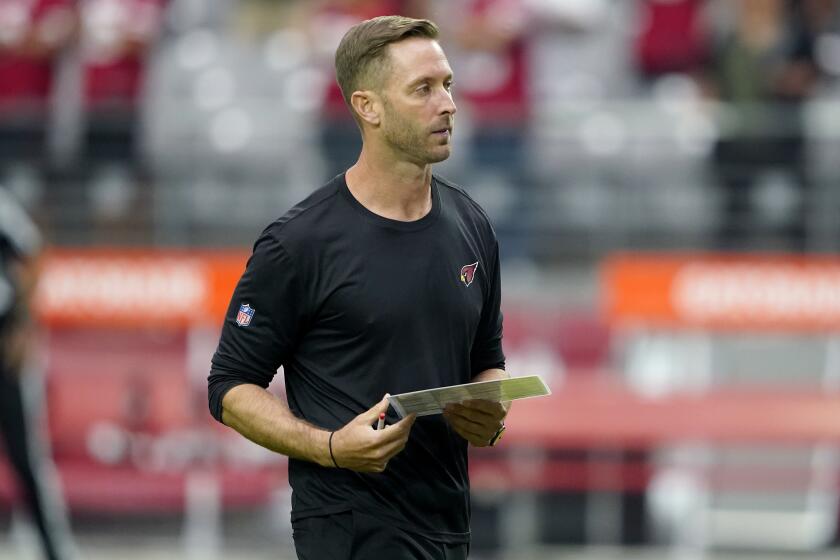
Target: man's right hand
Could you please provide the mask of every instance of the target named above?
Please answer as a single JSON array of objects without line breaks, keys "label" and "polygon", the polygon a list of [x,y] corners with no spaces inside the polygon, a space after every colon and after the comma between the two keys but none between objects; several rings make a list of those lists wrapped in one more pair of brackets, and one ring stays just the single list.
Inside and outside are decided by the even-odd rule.
[{"label": "man's right hand", "polygon": [[359,415],[333,434],[332,450],[335,461],[339,467],[361,472],[380,473],[384,471],[389,460],[404,449],[416,416],[412,414],[391,425],[387,425],[381,430],[374,429],[373,425],[378,421],[380,414],[387,411],[389,404],[387,396],[369,410]]}]

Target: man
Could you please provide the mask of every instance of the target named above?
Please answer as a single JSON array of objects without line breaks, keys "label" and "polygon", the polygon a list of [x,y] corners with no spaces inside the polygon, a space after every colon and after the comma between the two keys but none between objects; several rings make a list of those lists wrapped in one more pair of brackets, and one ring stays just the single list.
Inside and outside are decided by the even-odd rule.
[{"label": "man", "polygon": [[27,348],[32,337],[28,306],[35,283],[35,261],[40,245],[40,237],[34,225],[6,190],[0,186],[0,436],[9,461],[20,483],[21,495],[37,527],[45,558],[52,560],[74,557],[75,549],[71,541],[63,506],[58,496],[51,492],[53,484],[46,475],[51,474],[50,463],[41,453],[41,446],[35,436],[35,428],[31,424],[34,419],[27,406],[28,402],[25,376]]},{"label": "man", "polygon": [[[271,225],[261,235],[231,301],[209,379],[210,408],[215,417],[257,443],[289,456],[295,548],[301,559],[373,558],[408,559],[466,558],[469,547],[469,491],[466,443],[484,447],[495,442],[502,430],[507,407],[498,403],[468,402],[448,408],[445,415],[398,419],[391,413],[383,430],[371,427],[389,407],[383,395],[504,377],[498,246],[487,216],[463,191],[432,175],[431,164],[447,159],[456,108],[451,95],[452,71],[438,42],[435,23],[389,15],[361,22],[346,33],[336,52],[337,80],[362,133],[363,147],[357,162]],[[280,364],[284,366],[288,406],[264,391]]]}]

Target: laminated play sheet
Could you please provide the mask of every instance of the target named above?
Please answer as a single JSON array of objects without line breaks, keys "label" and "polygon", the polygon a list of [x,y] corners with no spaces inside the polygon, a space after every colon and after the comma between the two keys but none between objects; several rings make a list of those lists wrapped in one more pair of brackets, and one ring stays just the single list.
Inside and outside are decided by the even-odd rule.
[{"label": "laminated play sheet", "polygon": [[389,402],[401,418],[412,413],[422,416],[442,413],[445,407],[450,404],[471,400],[484,400],[496,402],[504,402],[552,394],[540,376],[534,375],[505,379],[476,382],[405,393],[389,396]]}]

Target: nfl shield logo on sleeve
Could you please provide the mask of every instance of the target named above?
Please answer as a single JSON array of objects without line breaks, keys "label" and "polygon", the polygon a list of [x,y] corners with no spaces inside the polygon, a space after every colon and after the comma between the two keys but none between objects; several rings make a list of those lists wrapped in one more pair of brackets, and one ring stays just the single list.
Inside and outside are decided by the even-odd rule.
[{"label": "nfl shield logo on sleeve", "polygon": [[249,304],[242,304],[239,309],[236,320],[237,326],[244,327],[249,325],[255,313],[255,309],[251,308]]}]

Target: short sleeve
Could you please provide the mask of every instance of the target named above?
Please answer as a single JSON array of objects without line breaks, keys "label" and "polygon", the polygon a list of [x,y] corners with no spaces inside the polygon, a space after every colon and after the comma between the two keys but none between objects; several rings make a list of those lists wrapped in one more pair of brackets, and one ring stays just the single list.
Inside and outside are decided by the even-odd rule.
[{"label": "short sleeve", "polygon": [[299,269],[293,266],[292,259],[278,240],[269,233],[264,233],[256,243],[252,254],[233,294],[225,317],[218,347],[213,357],[208,383],[208,394],[211,413],[221,422],[223,396],[234,386],[248,383],[267,388],[279,368],[291,353],[298,340],[305,322],[306,306]]},{"label": "short sleeve", "polygon": [[471,351],[471,376],[475,376],[485,370],[494,368],[505,369],[505,357],[502,349],[503,319],[501,308],[501,285],[498,243],[494,242],[492,256],[492,265],[489,270],[489,283],[476,336]]}]

